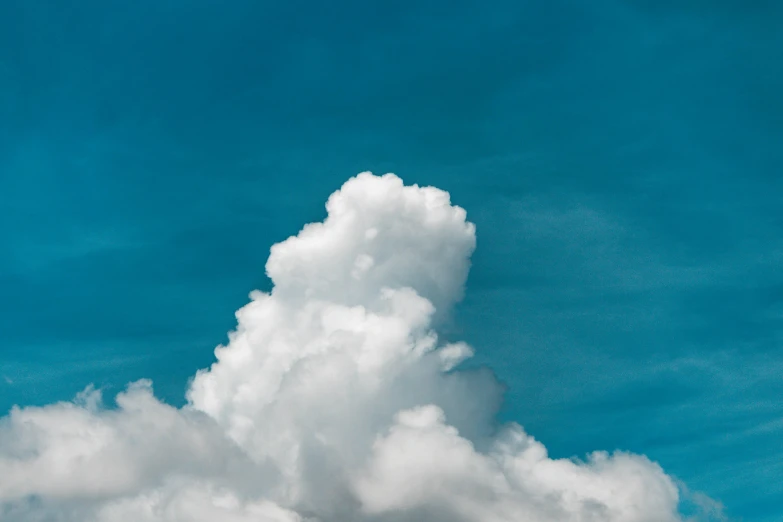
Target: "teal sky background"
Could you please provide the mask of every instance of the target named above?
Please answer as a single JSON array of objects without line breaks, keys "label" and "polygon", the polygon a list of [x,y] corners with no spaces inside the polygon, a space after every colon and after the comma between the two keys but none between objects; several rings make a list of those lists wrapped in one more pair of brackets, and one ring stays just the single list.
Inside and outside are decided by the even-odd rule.
[{"label": "teal sky background", "polygon": [[619,448],[646,454],[690,487],[723,502],[732,520],[778,521],[783,515],[783,2],[758,0],[434,1],[359,2],[170,0],[108,1],[3,0],[0,7],[0,409],[68,399],[92,382],[112,395],[133,379],[153,378],[158,396],[180,405],[189,376],[212,361],[212,350],[235,324],[233,315],[254,288],[269,288],[263,269],[270,246],[325,215],[324,202],[347,178],[363,170],[398,173],[407,183],[431,184],[447,190],[477,226],[478,245],[465,299],[443,330],[443,337],[468,340],[477,350],[476,364],[489,365],[509,388],[501,419],[518,421],[558,457]]}]

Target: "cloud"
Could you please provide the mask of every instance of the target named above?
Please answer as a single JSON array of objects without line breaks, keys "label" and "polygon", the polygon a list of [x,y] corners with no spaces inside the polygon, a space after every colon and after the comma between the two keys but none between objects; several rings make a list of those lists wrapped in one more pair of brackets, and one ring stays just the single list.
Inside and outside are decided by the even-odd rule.
[{"label": "cloud", "polygon": [[0,421],[0,518],[5,521],[110,522],[294,522],[411,522],[421,520],[479,522],[678,522],[679,490],[674,481],[646,457],[622,453],[593,452],[585,461],[548,458],[545,447],[516,424],[499,427],[493,421],[503,390],[488,371],[461,371],[457,365],[473,354],[469,345],[439,343],[433,326],[461,297],[475,243],[475,230],[464,210],[451,204],[447,193],[432,187],[405,186],[397,176],[363,173],[347,182],[329,198],[325,222],[307,225],[298,235],[272,247],[266,269],[275,286],[270,293],[252,292],[250,302],[236,313],[238,324],[227,345],[215,349],[216,363],[196,374],[187,393],[188,404],[178,410],[155,399],[150,381],[134,382],[116,398],[117,408],[104,407],[99,390],[88,388],[72,402],[14,409]]}]

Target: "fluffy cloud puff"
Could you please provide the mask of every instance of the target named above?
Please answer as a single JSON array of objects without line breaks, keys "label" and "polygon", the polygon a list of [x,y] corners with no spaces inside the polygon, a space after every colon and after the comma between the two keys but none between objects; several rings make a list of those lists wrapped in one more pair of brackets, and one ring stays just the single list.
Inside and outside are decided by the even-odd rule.
[{"label": "fluffy cloud puff", "polygon": [[431,325],[461,297],[476,233],[464,210],[451,204],[448,193],[431,187],[405,186],[397,176],[363,173],[351,179],[328,199],[326,221],[308,225],[297,235],[272,247],[266,270],[275,285],[270,293],[252,292],[250,302],[236,313],[238,324],[227,345],[215,349],[216,363],[195,375],[187,394],[188,405],[178,410],[155,399],[150,382],[138,381],[117,397],[118,408],[104,408],[99,392],[89,388],[73,401],[39,408],[16,408],[0,421],[0,519],[7,521],[104,522],[365,522],[461,521],[466,522],[679,522],[677,486],[658,466],[642,456],[596,452],[583,461],[548,458],[545,448],[515,424],[498,428],[493,421],[502,390],[489,372],[454,369],[473,352],[465,343],[440,344]]}]

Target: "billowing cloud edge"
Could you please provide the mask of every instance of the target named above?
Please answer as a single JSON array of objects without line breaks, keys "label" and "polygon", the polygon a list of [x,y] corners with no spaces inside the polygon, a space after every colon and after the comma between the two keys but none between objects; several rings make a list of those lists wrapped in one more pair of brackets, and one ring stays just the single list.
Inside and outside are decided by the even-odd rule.
[{"label": "billowing cloud edge", "polygon": [[363,173],[347,181],[327,202],[327,219],[272,247],[266,270],[274,286],[270,293],[252,292],[251,301],[237,312],[237,327],[215,351],[216,363],[195,375],[187,392],[187,405],[177,409],[154,398],[151,381],[136,381],[116,397],[117,408],[105,408],[100,391],[89,387],[74,400],[41,407],[14,408],[0,422],[0,519],[7,521],[106,522],[263,522],[436,521],[494,522],[678,522],[723,518],[721,509],[712,501],[699,500],[706,508],[687,518],[679,510],[685,489],[647,457],[621,452],[595,452],[582,459],[550,459],[544,446],[515,423],[497,428],[495,416],[503,391],[489,370],[462,371],[458,365],[474,353],[466,343],[440,343],[433,326],[462,296],[475,244],[475,228],[462,208],[451,204],[449,194],[434,187],[405,186],[397,176]]}]

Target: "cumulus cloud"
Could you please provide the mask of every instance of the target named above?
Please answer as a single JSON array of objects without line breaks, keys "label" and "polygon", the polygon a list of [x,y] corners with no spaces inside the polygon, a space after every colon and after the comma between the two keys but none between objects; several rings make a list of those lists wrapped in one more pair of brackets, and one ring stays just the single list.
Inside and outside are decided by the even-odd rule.
[{"label": "cumulus cloud", "polygon": [[216,363],[196,373],[189,388],[186,407],[176,409],[155,399],[150,381],[135,382],[116,398],[117,408],[103,407],[100,392],[89,388],[73,401],[34,408],[15,408],[0,421],[0,519],[7,521],[106,522],[369,522],[459,521],[468,522],[678,522],[679,489],[658,465],[639,455],[597,452],[583,460],[548,458],[545,447],[516,424],[497,427],[494,418],[503,391],[488,371],[461,371],[457,366],[474,352],[465,343],[441,344],[432,326],[462,295],[476,234],[463,209],[451,204],[448,193],[432,187],[405,186],[397,176],[362,173],[347,182],[328,199],[326,221],[308,225],[297,235],[272,247],[266,270],[274,285],[270,293],[252,292],[250,302],[236,313],[238,324],[227,345],[215,349]]}]

